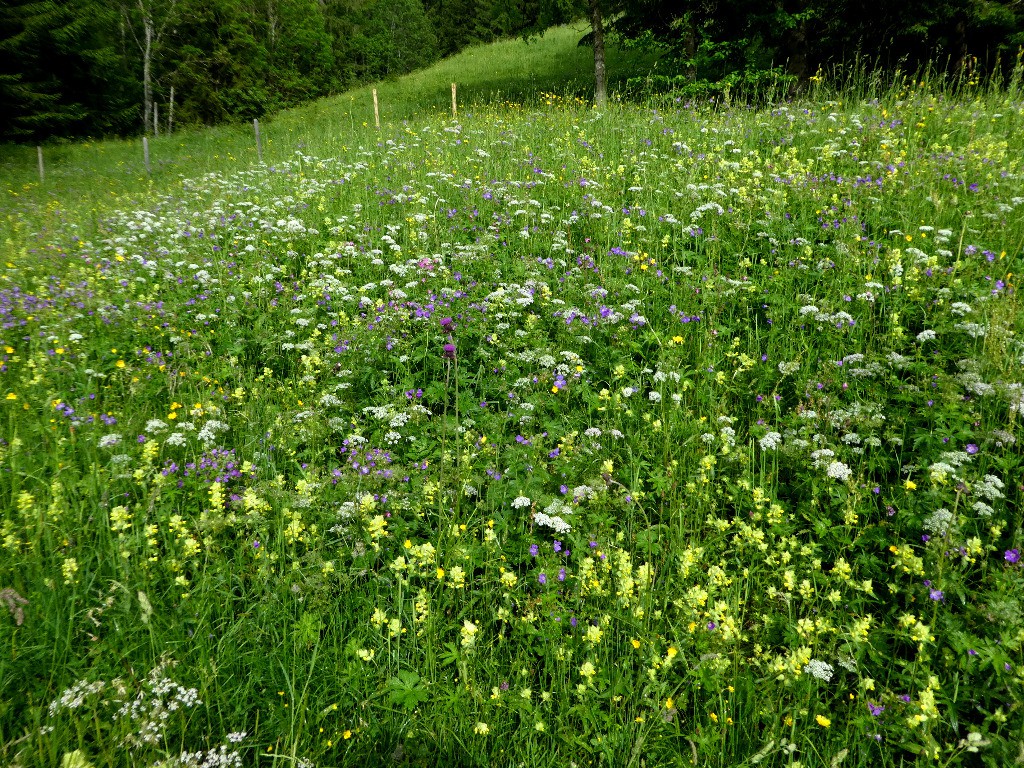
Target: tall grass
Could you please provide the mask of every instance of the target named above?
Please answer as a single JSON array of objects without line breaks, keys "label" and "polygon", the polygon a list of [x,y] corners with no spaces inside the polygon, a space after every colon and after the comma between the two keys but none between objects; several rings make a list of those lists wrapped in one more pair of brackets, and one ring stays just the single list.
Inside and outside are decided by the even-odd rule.
[{"label": "tall grass", "polygon": [[[0,764],[17,766],[416,765],[813,766],[1012,765],[1024,737],[1021,412],[1024,408],[1024,329],[1016,287],[1024,244],[1024,107],[1017,92],[900,82],[859,96],[822,81],[810,98],[760,108],[668,98],[595,110],[570,86],[469,104],[454,121],[447,111],[450,79],[473,94],[472,80],[434,72],[379,87],[385,123],[377,133],[365,92],[283,114],[266,126],[265,166],[257,166],[247,127],[189,133],[153,143],[167,164],[146,180],[129,141],[66,147],[43,188],[31,182],[32,157],[4,191],[0,323]],[[492,63],[521,49],[511,43],[465,56]]]}]

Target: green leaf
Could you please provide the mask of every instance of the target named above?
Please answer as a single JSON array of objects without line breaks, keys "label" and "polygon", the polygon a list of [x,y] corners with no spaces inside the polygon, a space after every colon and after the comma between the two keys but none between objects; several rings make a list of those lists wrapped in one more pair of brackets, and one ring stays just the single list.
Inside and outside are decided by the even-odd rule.
[{"label": "green leaf", "polygon": [[428,693],[417,672],[409,670],[401,670],[397,676],[389,679],[388,686],[390,690],[389,697],[391,702],[411,711],[420,703],[428,698]]}]

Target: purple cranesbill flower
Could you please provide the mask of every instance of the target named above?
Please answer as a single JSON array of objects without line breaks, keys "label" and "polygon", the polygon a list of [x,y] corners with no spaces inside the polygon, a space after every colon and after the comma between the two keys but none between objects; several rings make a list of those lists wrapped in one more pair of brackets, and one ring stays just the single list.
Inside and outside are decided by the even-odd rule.
[{"label": "purple cranesbill flower", "polygon": [[546,574],[542,572],[538,576],[538,580],[539,584],[544,585],[547,583],[547,578]]},{"label": "purple cranesbill flower", "polygon": [[944,601],[944,594],[941,590],[933,588],[929,590],[929,596],[931,600],[936,601]]},{"label": "purple cranesbill flower", "polygon": [[977,656],[978,654],[976,650],[974,649],[968,649],[968,655],[973,656]]},{"label": "purple cranesbill flower", "polygon": [[978,453],[979,447],[975,444],[971,443],[966,445],[965,449],[967,453],[973,455]]},{"label": "purple cranesbill flower", "polygon": [[1015,548],[1004,551],[1004,558],[1008,563],[1013,564],[1017,564],[1020,559],[1020,553],[1018,549]]},{"label": "purple cranesbill flower", "polygon": [[910,703],[911,699],[910,695],[906,694],[903,694],[899,696],[900,700],[904,702],[905,703]]},{"label": "purple cranesbill flower", "polygon": [[449,359],[454,359],[456,355],[456,348],[454,344],[450,343],[446,343],[443,348],[443,357]]},{"label": "purple cranesbill flower", "polygon": [[261,545],[260,541],[258,540],[254,540],[252,544],[252,546],[254,550],[258,549]]},{"label": "purple cranesbill flower", "polygon": [[536,557],[539,552],[539,548],[537,544],[532,544],[529,549],[529,552],[532,557]]},{"label": "purple cranesbill flower", "polygon": [[567,572],[566,574],[566,570],[563,566],[562,568],[560,568],[558,573],[557,578],[559,582],[564,582],[566,578]]},{"label": "purple cranesbill flower", "polygon": [[553,552],[557,553],[562,551],[562,542],[558,540],[554,540],[553,545]]},{"label": "purple cranesbill flower", "polygon": [[867,705],[871,716],[876,717],[880,716],[885,709],[885,707],[881,705],[876,704],[872,702],[868,702]]},{"label": "purple cranesbill flower", "polygon": [[714,631],[717,627],[716,623],[712,621],[709,621],[707,625],[707,629],[710,631]]}]

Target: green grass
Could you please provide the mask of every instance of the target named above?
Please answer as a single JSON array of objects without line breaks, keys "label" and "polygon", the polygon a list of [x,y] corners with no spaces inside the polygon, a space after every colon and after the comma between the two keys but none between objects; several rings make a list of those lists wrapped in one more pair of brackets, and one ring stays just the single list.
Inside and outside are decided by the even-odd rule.
[{"label": "green grass", "polygon": [[[458,83],[458,108],[469,115],[480,106],[505,102],[537,105],[546,93],[589,100],[593,93],[593,49],[576,45],[587,29],[566,25],[554,28],[528,42],[518,39],[473,47],[424,70],[287,110],[261,122],[264,161],[270,164],[292,159],[297,149],[311,153],[333,152],[338,146],[365,143],[374,136],[365,129],[374,127],[372,89],[377,88],[381,124],[388,132],[407,120],[451,112],[451,83]],[[61,197],[67,205],[74,197],[96,203],[121,195],[142,195],[172,187],[181,175],[237,170],[255,163],[258,157],[251,124],[188,129],[149,139],[153,177],[146,177],[141,138],[44,146],[46,184],[41,185],[44,194]],[[35,147],[0,145],[0,173],[11,189],[23,193],[34,189],[39,181]],[[657,56],[634,50],[622,51],[610,44],[607,55],[609,90],[613,94],[630,77],[642,76],[656,67]]]},{"label": "green grass", "polygon": [[[1018,91],[897,84],[863,99],[820,82],[808,99],[757,109],[664,97],[594,110],[569,87],[475,105],[451,120],[444,71],[379,86],[386,122],[378,134],[363,92],[281,115],[268,125],[267,166],[257,167],[246,129],[221,128],[153,142],[168,165],[145,180],[130,142],[67,147],[45,186],[31,183],[31,156],[4,192],[0,250],[0,764],[16,766],[585,766],[1005,766],[1017,759],[1024,734],[1021,415],[1024,410],[1024,329],[1017,289],[1024,245],[1024,107]],[[514,45],[465,54],[474,61],[514,60]]]}]

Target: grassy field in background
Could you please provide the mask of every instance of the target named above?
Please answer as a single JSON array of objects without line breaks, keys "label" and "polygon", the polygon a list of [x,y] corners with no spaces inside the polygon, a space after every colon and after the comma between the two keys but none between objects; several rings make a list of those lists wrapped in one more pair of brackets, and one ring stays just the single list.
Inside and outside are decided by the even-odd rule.
[{"label": "grassy field in background", "polygon": [[[545,93],[591,99],[593,92],[593,49],[576,45],[587,29],[567,26],[554,28],[529,42],[516,39],[470,48],[430,68],[279,113],[261,121],[265,163],[292,159],[297,149],[313,153],[334,152],[337,148],[375,142],[372,89],[377,88],[382,126],[389,131],[405,120],[435,114],[451,114],[451,82],[457,82],[459,109],[470,113],[481,105],[503,102],[539,105]],[[141,138],[46,145],[44,149],[47,194],[104,202],[122,194],[147,194],[174,184],[182,174],[237,170],[258,161],[252,124],[187,129],[149,139],[153,177],[146,177]],[[12,190],[25,192],[39,183],[35,147],[0,145],[0,175]],[[609,92],[624,86],[627,78],[645,75],[657,66],[657,56],[639,51],[620,51],[613,45],[608,48]]]},{"label": "grassy field in background", "polygon": [[[1024,742],[1024,452],[1024,323],[1016,290],[1024,248],[1024,103],[1017,78],[1004,89],[897,80],[838,89],[823,81],[802,99],[756,108],[663,96],[595,109],[586,101],[588,52],[574,47],[579,31],[556,30],[535,46],[499,43],[379,88],[384,126],[375,131],[367,89],[279,115],[265,125],[265,165],[257,165],[249,126],[186,132],[153,141],[155,175],[143,177],[137,142],[104,142],[52,148],[46,184],[35,182],[32,152],[4,149],[0,248],[0,765],[21,768],[411,766],[775,766],[790,768],[1015,765]],[[456,120],[448,112],[451,79],[468,101]],[[499,72],[537,73],[516,87]]]}]

